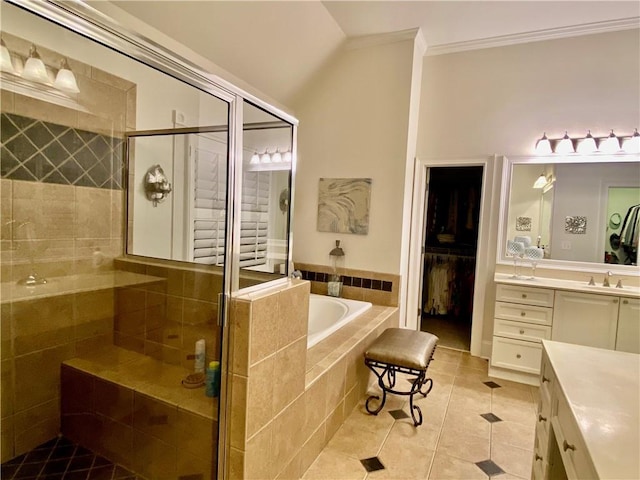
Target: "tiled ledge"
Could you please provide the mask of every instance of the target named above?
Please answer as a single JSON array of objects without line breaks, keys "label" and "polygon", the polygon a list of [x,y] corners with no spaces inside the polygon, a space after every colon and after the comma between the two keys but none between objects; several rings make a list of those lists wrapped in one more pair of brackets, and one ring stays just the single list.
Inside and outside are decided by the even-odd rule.
[{"label": "tiled ledge", "polygon": [[218,404],[218,398],[210,398],[205,396],[204,387],[189,389],[182,387],[181,380],[191,373],[188,369],[163,363],[148,356],[114,346],[110,346],[64,361],[63,364],[81,371],[127,388],[211,420],[217,420]]},{"label": "tiled ledge", "polygon": [[48,278],[46,284],[30,287],[19,285],[15,282],[3,282],[0,286],[0,292],[1,303],[5,303],[32,300],[64,295],[114,288],[147,284],[166,281],[163,278],[123,271],[108,271],[94,274],[81,274]]},{"label": "tiled ledge", "polygon": [[372,334],[376,337],[382,332],[377,331],[392,315],[399,310],[395,307],[389,307],[374,305],[373,307],[307,351],[306,364],[306,376],[305,381],[307,389],[325,372],[346,355],[353,352],[355,346]]}]

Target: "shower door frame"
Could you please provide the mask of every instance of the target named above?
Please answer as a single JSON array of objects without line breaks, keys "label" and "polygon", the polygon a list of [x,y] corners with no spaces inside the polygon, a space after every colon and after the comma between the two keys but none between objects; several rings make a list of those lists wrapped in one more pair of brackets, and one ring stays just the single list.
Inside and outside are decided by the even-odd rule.
[{"label": "shower door frame", "polygon": [[[291,198],[289,208],[289,214],[291,219],[294,204],[298,122],[296,118],[217,76],[207,72],[201,67],[187,59],[174,53],[152,40],[122,25],[89,5],[79,2],[67,3],[57,0],[36,2],[28,0],[2,0],[118,52],[226,102],[229,106],[228,119],[229,131],[228,142],[227,223],[224,242],[232,247],[225,250],[223,291],[219,304],[219,322],[222,328],[221,362],[222,373],[218,420],[217,478],[227,478],[228,421],[227,416],[229,337],[228,333],[229,299],[239,291],[240,260],[239,256],[240,232],[241,205],[241,191],[243,147],[243,109],[245,100],[290,124],[292,128]],[[288,245],[288,271],[292,271],[292,243],[293,239],[292,222],[289,220]],[[286,277],[260,284],[264,288],[287,282]]]}]

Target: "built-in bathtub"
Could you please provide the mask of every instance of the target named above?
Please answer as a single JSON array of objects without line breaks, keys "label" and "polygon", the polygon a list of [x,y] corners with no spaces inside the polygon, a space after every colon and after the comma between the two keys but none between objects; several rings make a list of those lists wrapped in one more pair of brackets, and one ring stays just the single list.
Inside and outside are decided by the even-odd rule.
[{"label": "built-in bathtub", "polygon": [[307,347],[310,348],[336,331],[372,307],[372,303],[354,300],[333,297],[321,295],[311,294],[309,301],[309,317],[307,343]]}]

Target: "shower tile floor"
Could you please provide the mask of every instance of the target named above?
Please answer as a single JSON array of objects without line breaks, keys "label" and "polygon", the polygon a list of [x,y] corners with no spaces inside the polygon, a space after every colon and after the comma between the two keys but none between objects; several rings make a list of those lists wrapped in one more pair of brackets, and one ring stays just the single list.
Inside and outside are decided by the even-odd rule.
[{"label": "shower tile floor", "polygon": [[461,351],[438,347],[428,371],[435,384],[427,398],[417,395],[415,403],[421,407],[424,418],[423,424],[415,428],[409,414],[408,397],[389,395],[384,409],[375,417],[367,413],[362,401],[354,410],[304,475],[303,480],[324,479],[328,480],[425,479],[489,479],[512,480],[530,478],[531,473],[537,410],[538,388],[487,376],[487,361]]},{"label": "shower tile floor", "polygon": [[73,443],[64,437],[60,436],[49,441],[24,454],[1,465],[0,476],[3,480],[114,480],[135,480],[139,478],[134,473],[119,466],[81,446]]}]

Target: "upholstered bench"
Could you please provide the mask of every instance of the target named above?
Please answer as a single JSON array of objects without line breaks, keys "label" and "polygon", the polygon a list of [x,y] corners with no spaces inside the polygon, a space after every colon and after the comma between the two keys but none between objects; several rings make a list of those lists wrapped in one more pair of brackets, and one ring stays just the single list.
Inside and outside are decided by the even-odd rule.
[{"label": "upholstered bench", "polygon": [[[419,393],[426,397],[433,387],[433,380],[426,377],[426,371],[431,361],[439,338],[431,333],[399,328],[388,328],[376,339],[365,353],[365,364],[371,369],[378,379],[378,384],[382,390],[382,399],[376,409],[370,407],[370,401],[381,399],[376,395],[369,396],[365,405],[366,410],[375,416],[383,409],[386,399],[386,394],[408,395],[410,399],[410,411],[415,426],[422,424],[423,417],[420,408],[413,403],[415,394]],[[416,377],[411,380],[411,387],[409,391],[400,391],[395,389],[396,379],[396,373],[403,373]],[[426,391],[421,389],[427,384]]]}]

